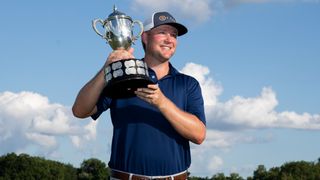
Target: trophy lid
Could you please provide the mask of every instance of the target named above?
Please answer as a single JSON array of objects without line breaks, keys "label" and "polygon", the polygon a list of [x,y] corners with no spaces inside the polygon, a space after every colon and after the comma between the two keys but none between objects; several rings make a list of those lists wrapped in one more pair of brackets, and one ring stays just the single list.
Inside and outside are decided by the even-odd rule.
[{"label": "trophy lid", "polygon": [[117,16],[119,16],[129,18],[129,16],[128,16],[124,13],[120,11],[118,11],[116,6],[114,4],[113,8],[113,12],[108,16],[108,19],[111,19]]}]

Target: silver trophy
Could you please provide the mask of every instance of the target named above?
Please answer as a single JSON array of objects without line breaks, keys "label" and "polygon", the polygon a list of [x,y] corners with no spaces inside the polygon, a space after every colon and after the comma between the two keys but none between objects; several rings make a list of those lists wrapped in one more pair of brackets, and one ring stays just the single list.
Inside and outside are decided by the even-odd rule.
[{"label": "silver trophy", "polygon": [[[116,98],[125,98],[134,96],[134,92],[137,88],[141,87],[145,87],[149,84],[153,83],[149,77],[147,64],[143,60],[139,59],[123,59],[118,61],[111,63],[104,69],[105,73],[106,86],[104,90],[104,94],[109,97]],[[121,12],[114,6],[113,11],[105,20],[100,19],[96,19],[92,21],[92,25],[95,32],[104,39],[106,40],[113,50],[122,49],[126,49],[130,48],[134,41],[138,39],[141,35],[143,31],[143,26],[141,22],[136,20],[132,20],[132,18]],[[139,25],[141,31],[135,37],[133,34],[133,30],[135,24]],[[97,24],[101,25],[105,33],[101,33],[97,28]]]}]

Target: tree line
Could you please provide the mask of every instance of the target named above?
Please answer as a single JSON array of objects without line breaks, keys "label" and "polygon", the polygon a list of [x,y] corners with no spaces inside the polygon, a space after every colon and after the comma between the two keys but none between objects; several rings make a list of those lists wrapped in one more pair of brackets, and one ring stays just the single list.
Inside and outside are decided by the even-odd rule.
[{"label": "tree line", "polygon": [[[14,153],[10,153],[0,157],[0,180],[40,180],[44,179],[49,180],[77,180],[104,180],[109,179],[110,174],[110,170],[105,163],[95,158],[91,158],[83,161],[78,169],[72,165],[45,159],[41,157],[36,157],[25,154],[18,155]],[[248,180],[320,180],[320,157],[317,162],[298,161],[285,163],[279,167],[273,167],[267,170],[264,165],[260,165],[253,171],[253,175],[246,178]],[[190,175],[189,180],[246,180],[235,172],[228,175],[222,173],[218,173],[210,177],[198,177]]]},{"label": "tree line", "polygon": [[[253,172],[253,176],[250,176],[245,179],[248,180],[320,180],[320,158],[316,161],[318,162],[297,161],[289,162],[285,163],[279,167],[272,167],[268,171],[264,165],[258,165],[258,166]],[[193,180],[246,180],[237,173],[232,173],[228,176],[227,176],[223,173],[217,173],[210,178],[206,177],[205,178],[199,177],[191,177],[188,179]]]},{"label": "tree line", "polygon": [[0,180],[64,180],[93,180],[108,179],[110,172],[105,163],[97,159],[93,158],[86,160],[82,161],[80,168],[76,168],[72,165],[59,162],[58,161],[48,160],[41,157],[33,157],[27,154],[23,154],[17,155],[14,153],[10,153],[0,157]]}]

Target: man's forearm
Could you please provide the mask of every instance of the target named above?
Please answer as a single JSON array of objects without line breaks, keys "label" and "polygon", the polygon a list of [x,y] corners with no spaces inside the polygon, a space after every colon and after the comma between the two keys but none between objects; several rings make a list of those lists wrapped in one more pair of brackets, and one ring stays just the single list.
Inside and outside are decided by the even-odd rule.
[{"label": "man's forearm", "polygon": [[200,144],[204,141],[206,134],[206,129],[204,124],[194,115],[184,111],[178,108],[170,99],[166,98],[163,102],[163,104],[158,108],[161,112],[171,124],[175,129],[178,132],[184,137],[192,142],[196,144]]},{"label": "man's forearm", "polygon": [[96,112],[96,104],[102,91],[105,86],[104,74],[104,70],[103,69],[98,72],[96,76],[87,83],[80,91],[77,96],[74,104],[72,108],[73,114],[77,117],[81,118],[85,118],[88,117]]}]

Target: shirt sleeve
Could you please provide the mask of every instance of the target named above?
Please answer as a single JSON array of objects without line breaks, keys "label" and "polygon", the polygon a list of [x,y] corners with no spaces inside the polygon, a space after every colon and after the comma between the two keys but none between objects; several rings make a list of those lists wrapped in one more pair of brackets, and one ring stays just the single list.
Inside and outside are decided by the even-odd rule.
[{"label": "shirt sleeve", "polygon": [[187,112],[188,112],[196,116],[206,125],[206,121],[204,109],[204,102],[201,90],[201,88],[197,80],[191,77],[187,88]]},{"label": "shirt sleeve", "polygon": [[98,119],[99,116],[105,111],[109,108],[112,100],[111,98],[108,98],[102,95],[101,95],[96,105],[97,107],[97,112],[90,117],[94,120]]}]

